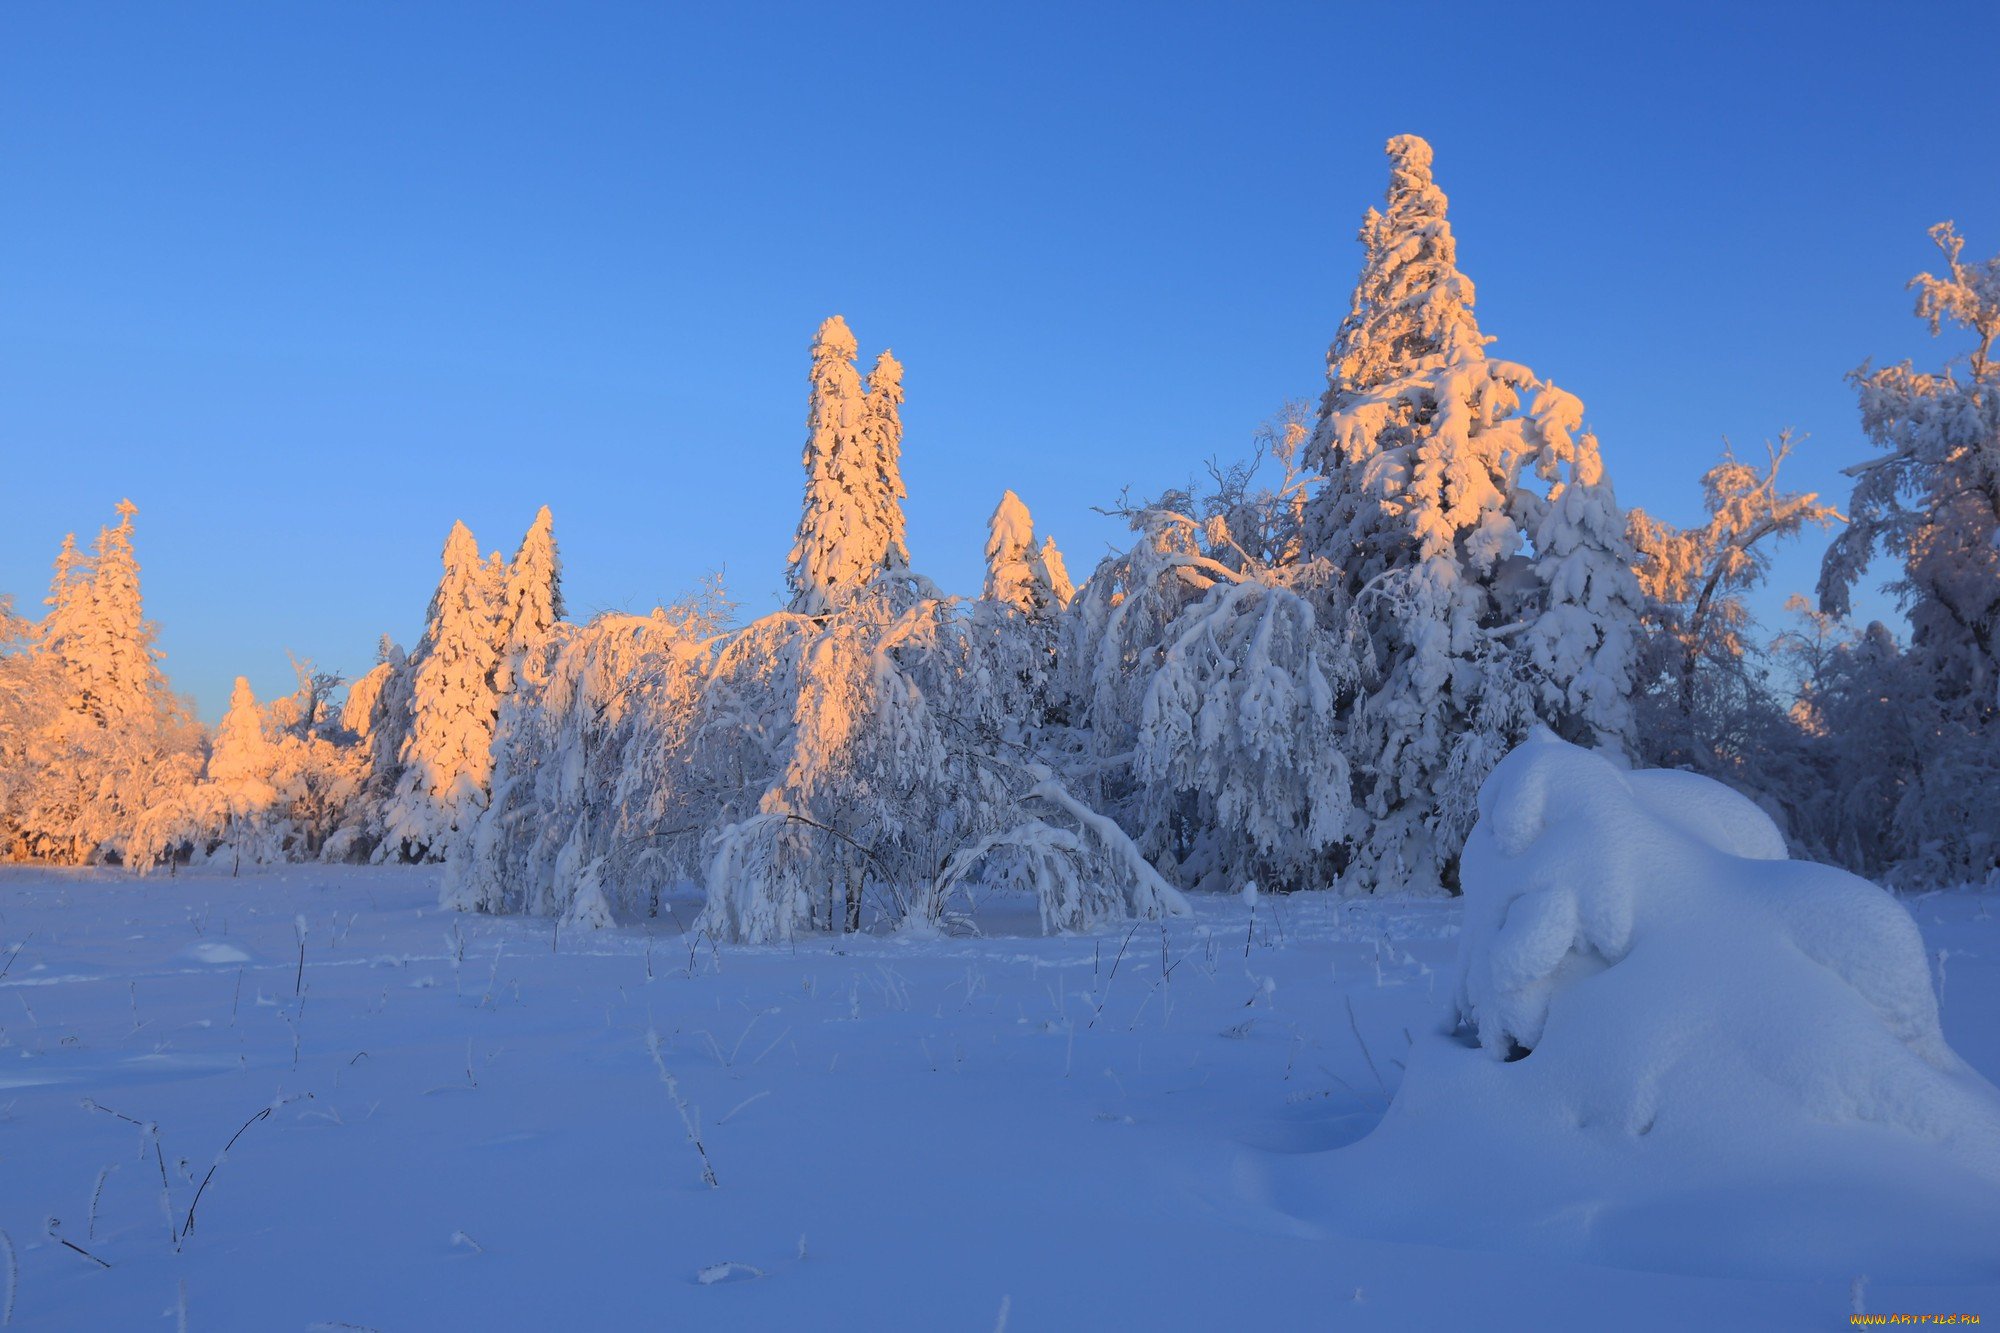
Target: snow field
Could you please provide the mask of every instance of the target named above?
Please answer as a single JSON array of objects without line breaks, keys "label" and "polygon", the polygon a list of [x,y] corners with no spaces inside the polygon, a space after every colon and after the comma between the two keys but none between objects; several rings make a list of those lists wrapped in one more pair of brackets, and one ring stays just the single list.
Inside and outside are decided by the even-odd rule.
[{"label": "snow field", "polygon": [[[1438,1327],[1517,1320],[1559,1326],[1825,1327],[1845,1318],[1856,1271],[1723,1276],[1682,1254],[1594,1256],[1528,1207],[1503,1229],[1504,1197],[1473,1219],[1413,1220],[1405,1200],[1438,1192],[1450,1161],[1399,1156],[1385,1177],[1340,1151],[1377,1127],[1414,1048],[1437,1039],[1451,1001],[1457,906],[1258,895],[1196,898],[1194,916],[1087,936],[1040,938],[1032,901],[987,903],[983,939],[854,938],[770,947],[714,946],[680,933],[699,905],[683,896],[645,926],[563,936],[550,921],[440,913],[434,870],[319,868],[166,878],[7,868],[0,883],[0,1220],[17,1258],[14,1321],[25,1328],[173,1328],[184,1304],[189,1329],[666,1327],[993,1329],[1095,1327]],[[1952,895],[1917,903],[1930,952],[1948,955],[1945,1034],[1976,1069],[2000,1065],[1981,1018],[2000,998],[1990,897]],[[1992,1272],[1906,1282],[1866,1273],[1870,1309],[1981,1309]],[[219,1149],[249,1121],[200,1196],[194,1229],[174,1240]],[[1505,1172],[1460,1183],[1470,1199],[1505,1190]],[[1682,1236],[1693,1220],[1662,1214],[1652,1233]]]}]

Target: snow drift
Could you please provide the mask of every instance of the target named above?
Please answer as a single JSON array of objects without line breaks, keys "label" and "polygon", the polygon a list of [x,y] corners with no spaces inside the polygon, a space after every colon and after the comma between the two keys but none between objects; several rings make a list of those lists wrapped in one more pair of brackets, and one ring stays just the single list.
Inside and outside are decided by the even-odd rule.
[{"label": "snow drift", "polygon": [[1776,829],[1754,804],[1712,780],[1681,772],[1627,772],[1542,730],[1502,761],[1484,786],[1464,861],[1465,919],[1450,1023],[1412,1046],[1405,1079],[1380,1127],[1362,1143],[1326,1157],[1316,1191],[1335,1199],[1333,1224],[1647,1268],[1719,1273],[1982,1278],[2000,1274],[1989,1240],[2000,1221],[2000,1094],[1946,1046],[1920,933],[1907,911],[1885,892],[1836,868],[1788,860]]}]

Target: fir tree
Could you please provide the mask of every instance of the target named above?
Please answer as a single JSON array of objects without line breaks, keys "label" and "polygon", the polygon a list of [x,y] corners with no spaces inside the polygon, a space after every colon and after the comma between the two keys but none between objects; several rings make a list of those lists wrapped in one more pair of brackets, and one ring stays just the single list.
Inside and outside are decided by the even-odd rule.
[{"label": "fir tree", "polygon": [[1075,595],[1075,587],[1067,570],[1065,561],[1052,536],[1046,536],[1038,552],[1039,576],[1056,610],[1066,609]]},{"label": "fir tree", "polygon": [[49,608],[39,626],[37,652],[52,668],[63,683],[66,707],[77,712],[90,712],[92,693],[89,669],[90,601],[90,566],[77,551],[74,533],[65,535],[55,565],[55,571],[45,605]]},{"label": "fir tree", "polygon": [[1012,489],[1006,490],[989,521],[983,599],[1033,617],[1047,620],[1064,609],[1075,592],[1058,549],[1050,537],[1037,548],[1031,513]]},{"label": "fir tree", "polygon": [[1459,271],[1444,196],[1432,178],[1429,144],[1401,135],[1387,144],[1392,166],[1387,205],[1363,224],[1364,262],[1351,307],[1328,354],[1328,385],[1305,460],[1324,480],[1305,508],[1306,551],[1339,569],[1329,609],[1352,618],[1372,667],[1344,728],[1344,744],[1368,821],[1350,876],[1369,888],[1449,886],[1480,784],[1499,758],[1540,719],[1583,744],[1623,745],[1629,737],[1629,676],[1638,598],[1619,510],[1576,399],[1516,364],[1489,359],[1472,308],[1473,286]]},{"label": "fir tree", "polygon": [[560,583],[561,567],[549,507],[541,507],[508,569],[497,624],[498,633],[495,690],[501,696],[512,692],[523,663],[535,661],[553,626],[565,615]]},{"label": "fir tree", "polygon": [[128,499],[118,504],[119,523],[100,532],[90,585],[89,670],[95,706],[106,721],[147,715],[156,708],[165,689],[154,644],[156,628],[144,619],[138,564],[132,547],[132,517],[138,510]]},{"label": "fir tree", "polygon": [[224,823],[224,839],[236,861],[247,852],[254,862],[276,853],[266,824],[278,794],[272,780],[278,768],[278,753],[265,731],[265,721],[247,679],[239,675],[235,680],[229,708],[216,731],[206,769],[207,788]]},{"label": "fir tree", "polygon": [[891,573],[908,569],[910,563],[906,543],[906,525],[901,503],[907,494],[899,471],[903,431],[899,413],[904,399],[902,366],[886,348],[869,374],[863,404],[862,435],[874,465],[873,485],[863,499],[862,509],[868,537],[864,558]]},{"label": "fir tree", "polygon": [[901,365],[885,352],[877,363],[865,393],[855,368],[856,343],[844,320],[835,315],[822,325],[813,345],[807,440],[802,459],[807,475],[802,512],[788,572],[793,612],[818,616],[838,607],[882,574],[907,570],[900,472]]},{"label": "fir tree", "polygon": [[986,600],[1026,613],[1035,609],[1033,558],[1035,554],[1033,525],[1029,510],[1010,488],[1004,492],[989,521],[986,548],[986,574],[983,595]]},{"label": "fir tree", "polygon": [[491,772],[491,745],[498,708],[492,682],[496,658],[493,566],[480,558],[473,536],[462,522],[454,524],[443,551],[443,576],[430,606],[425,632],[409,662],[410,699],[408,729],[400,747],[400,774],[383,818],[385,837],[375,856],[398,855],[406,859],[442,859],[450,833],[464,826],[485,801]]}]

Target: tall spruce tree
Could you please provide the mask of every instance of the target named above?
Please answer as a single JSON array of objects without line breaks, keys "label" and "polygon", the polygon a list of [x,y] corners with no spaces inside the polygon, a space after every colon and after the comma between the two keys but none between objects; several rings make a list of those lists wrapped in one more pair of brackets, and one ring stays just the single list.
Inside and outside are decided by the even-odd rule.
[{"label": "tall spruce tree", "polygon": [[982,597],[1030,616],[1047,618],[1064,609],[1074,591],[1062,559],[1051,538],[1036,546],[1033,519],[1026,505],[1011,488],[1004,493],[989,521],[986,548],[986,575]]},{"label": "tall spruce tree", "polygon": [[561,567],[550,508],[542,505],[508,569],[496,624],[498,657],[495,676],[495,691],[502,696],[512,692],[525,662],[533,662],[555,624],[562,619],[565,610],[560,585]]},{"label": "tall spruce tree", "polygon": [[1305,459],[1324,479],[1305,509],[1306,546],[1337,569],[1330,610],[1351,617],[1372,667],[1344,724],[1344,743],[1367,820],[1348,876],[1366,889],[1451,886],[1479,787],[1492,765],[1540,719],[1577,742],[1620,746],[1628,739],[1630,666],[1639,597],[1619,511],[1577,400],[1519,365],[1489,358],[1473,310],[1473,284],[1459,271],[1444,195],[1431,176],[1431,146],[1412,135],[1388,141],[1391,175],[1386,207],[1363,222],[1364,263],[1350,309],[1328,354],[1328,384]]},{"label": "tall spruce tree", "polygon": [[88,660],[90,629],[90,566],[77,549],[74,533],[65,536],[55,563],[55,571],[45,604],[48,608],[38,628],[37,654],[48,663],[61,683],[65,705],[73,712],[90,712],[92,694]]},{"label": "tall spruce tree", "polygon": [[910,563],[906,543],[906,524],[901,502],[908,496],[899,471],[903,433],[900,412],[904,397],[902,364],[885,348],[868,375],[862,413],[862,438],[874,463],[873,485],[862,498],[861,508],[867,542],[862,556],[889,572],[906,570]]},{"label": "tall spruce tree", "polygon": [[132,545],[132,518],[138,509],[127,499],[118,503],[119,523],[101,530],[93,562],[86,642],[91,693],[100,716],[107,722],[149,715],[157,709],[166,690],[158,665],[159,653],[154,645],[157,629],[145,619],[139,580],[140,571]]},{"label": "tall spruce tree", "polygon": [[376,858],[442,859],[450,834],[466,825],[486,801],[491,773],[491,746],[497,712],[493,681],[497,655],[494,568],[481,558],[472,534],[461,521],[453,525],[443,551],[443,575],[429,608],[425,632],[409,661],[409,720],[399,753],[401,772],[383,815],[384,839],[375,851]]},{"label": "tall spruce tree", "polygon": [[206,768],[206,788],[220,819],[232,866],[247,854],[253,862],[280,856],[282,851],[269,825],[278,796],[274,781],[280,757],[266,730],[264,716],[245,677],[236,677],[229,707],[216,731]]},{"label": "tall spruce tree", "polygon": [[817,616],[838,608],[882,574],[908,570],[901,502],[904,492],[900,476],[902,368],[886,351],[878,360],[865,391],[855,368],[856,342],[844,320],[836,315],[823,323],[813,343],[807,438],[802,459],[807,475],[802,511],[788,572],[792,611]]}]

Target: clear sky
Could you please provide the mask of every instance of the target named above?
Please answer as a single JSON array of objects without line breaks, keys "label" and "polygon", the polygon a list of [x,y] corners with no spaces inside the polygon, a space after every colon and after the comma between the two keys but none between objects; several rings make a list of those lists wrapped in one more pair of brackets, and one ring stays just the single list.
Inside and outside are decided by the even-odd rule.
[{"label": "clear sky", "polygon": [[[1313,397],[1358,263],[1357,220],[1385,188],[1384,139],[1408,131],[1428,137],[1494,349],[1580,394],[1624,501],[1685,521],[1699,513],[1696,480],[1728,435],[1747,447],[1787,425],[1810,432],[1793,479],[1845,497],[1840,468],[1866,456],[1844,374],[1866,358],[1940,360],[1902,285],[1934,260],[1924,229],[1954,217],[1979,257],[2000,251],[1999,5],[975,5],[12,4],[0,9],[0,587],[36,610],[62,533],[94,534],[122,495],[136,501],[145,593],[175,682],[215,717],[240,672],[265,695],[289,686],[286,649],[358,673],[384,630],[413,645],[451,521],[510,553],[540,503],[553,506],[573,613],[647,609],[719,566],[748,614],[776,605],[799,499],[807,344],[821,318],[844,313],[869,359],[886,344],[907,366],[905,473],[913,560],[949,590],[976,592],[985,517],[1011,485],[1083,577],[1122,533],[1091,506],[1185,481],[1208,455],[1241,455],[1257,423],[1288,397]],[[1811,588],[1817,549],[1781,559],[1773,595]]]}]

